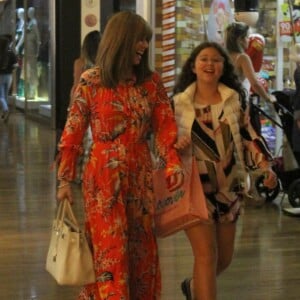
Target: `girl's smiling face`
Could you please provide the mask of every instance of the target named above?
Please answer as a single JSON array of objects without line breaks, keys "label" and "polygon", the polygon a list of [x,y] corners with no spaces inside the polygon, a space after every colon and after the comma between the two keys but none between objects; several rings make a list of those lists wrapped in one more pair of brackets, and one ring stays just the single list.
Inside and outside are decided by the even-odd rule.
[{"label": "girl's smiling face", "polygon": [[224,59],[217,49],[213,47],[208,47],[199,52],[195,60],[194,65],[192,70],[196,74],[198,81],[199,79],[208,83],[214,83],[218,82],[223,73],[224,63]]}]

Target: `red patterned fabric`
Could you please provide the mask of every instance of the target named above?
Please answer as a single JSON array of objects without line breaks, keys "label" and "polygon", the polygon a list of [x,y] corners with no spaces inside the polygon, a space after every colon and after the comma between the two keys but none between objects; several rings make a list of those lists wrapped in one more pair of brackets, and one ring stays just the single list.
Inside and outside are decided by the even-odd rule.
[{"label": "red patterned fabric", "polygon": [[148,143],[149,132],[154,131],[156,148],[167,163],[167,176],[180,171],[180,162],[173,145],[177,136],[177,129],[169,99],[158,74],[154,73],[149,80],[137,87],[133,81],[120,85],[115,89],[108,89],[100,86],[98,67],[84,72],[76,92],[74,104],[72,105],[60,144],[60,162],[57,177],[71,180],[75,177],[76,157],[81,151],[81,141],[87,127],[90,123],[94,143],[83,175],[83,189],[86,219],[86,228],[92,242],[97,283],[85,286],[82,290],[78,299],[92,300],[131,300],[153,300],[160,298],[161,282],[156,241],[153,231],[153,222],[154,200],[152,182],[152,165]]}]

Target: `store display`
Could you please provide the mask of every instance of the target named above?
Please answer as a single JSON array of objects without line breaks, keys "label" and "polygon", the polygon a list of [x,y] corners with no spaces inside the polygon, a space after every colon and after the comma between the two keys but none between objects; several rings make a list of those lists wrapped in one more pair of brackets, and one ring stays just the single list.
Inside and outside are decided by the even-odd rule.
[{"label": "store display", "polygon": [[[40,34],[37,21],[35,15],[35,7],[29,7],[27,12],[28,20],[26,28],[26,41],[24,51],[25,60],[26,64],[26,73],[27,71],[26,77],[27,83],[26,87],[27,91],[27,98],[32,99],[36,98],[37,94],[38,80],[38,71],[37,60],[40,48],[41,43]],[[25,79],[24,73],[23,75],[23,79]],[[22,77],[22,73],[21,76]]]},{"label": "store display", "polygon": [[208,39],[211,41],[218,42],[216,43],[224,44],[224,32],[228,24],[229,24],[233,22],[233,16],[230,3],[228,0],[214,0],[211,5],[207,23]]}]

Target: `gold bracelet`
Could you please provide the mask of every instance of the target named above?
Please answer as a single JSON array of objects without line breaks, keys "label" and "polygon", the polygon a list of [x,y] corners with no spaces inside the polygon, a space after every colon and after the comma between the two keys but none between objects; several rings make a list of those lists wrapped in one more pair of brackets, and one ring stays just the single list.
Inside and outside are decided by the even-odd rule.
[{"label": "gold bracelet", "polygon": [[69,185],[69,182],[67,182],[63,184],[61,184],[56,188],[60,189],[61,188]]}]

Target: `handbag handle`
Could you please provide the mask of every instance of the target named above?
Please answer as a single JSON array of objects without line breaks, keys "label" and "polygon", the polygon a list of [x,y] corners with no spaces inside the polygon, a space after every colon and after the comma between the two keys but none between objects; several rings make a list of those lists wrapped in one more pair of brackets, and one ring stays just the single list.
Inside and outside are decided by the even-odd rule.
[{"label": "handbag handle", "polygon": [[58,207],[56,218],[56,220],[62,223],[66,221],[75,227],[79,228],[79,225],[77,220],[72,209],[71,205],[69,201],[65,199],[66,200],[61,201]]},{"label": "handbag handle", "polygon": [[71,221],[78,226],[78,222],[75,216],[70,203],[68,200],[64,200],[63,203],[64,201],[63,212],[63,216],[64,218],[68,217],[69,221]]},{"label": "handbag handle", "polygon": [[63,202],[65,201],[60,201],[57,209],[56,218],[55,217],[56,221],[61,221],[63,220],[63,216],[62,215],[64,203]]}]

